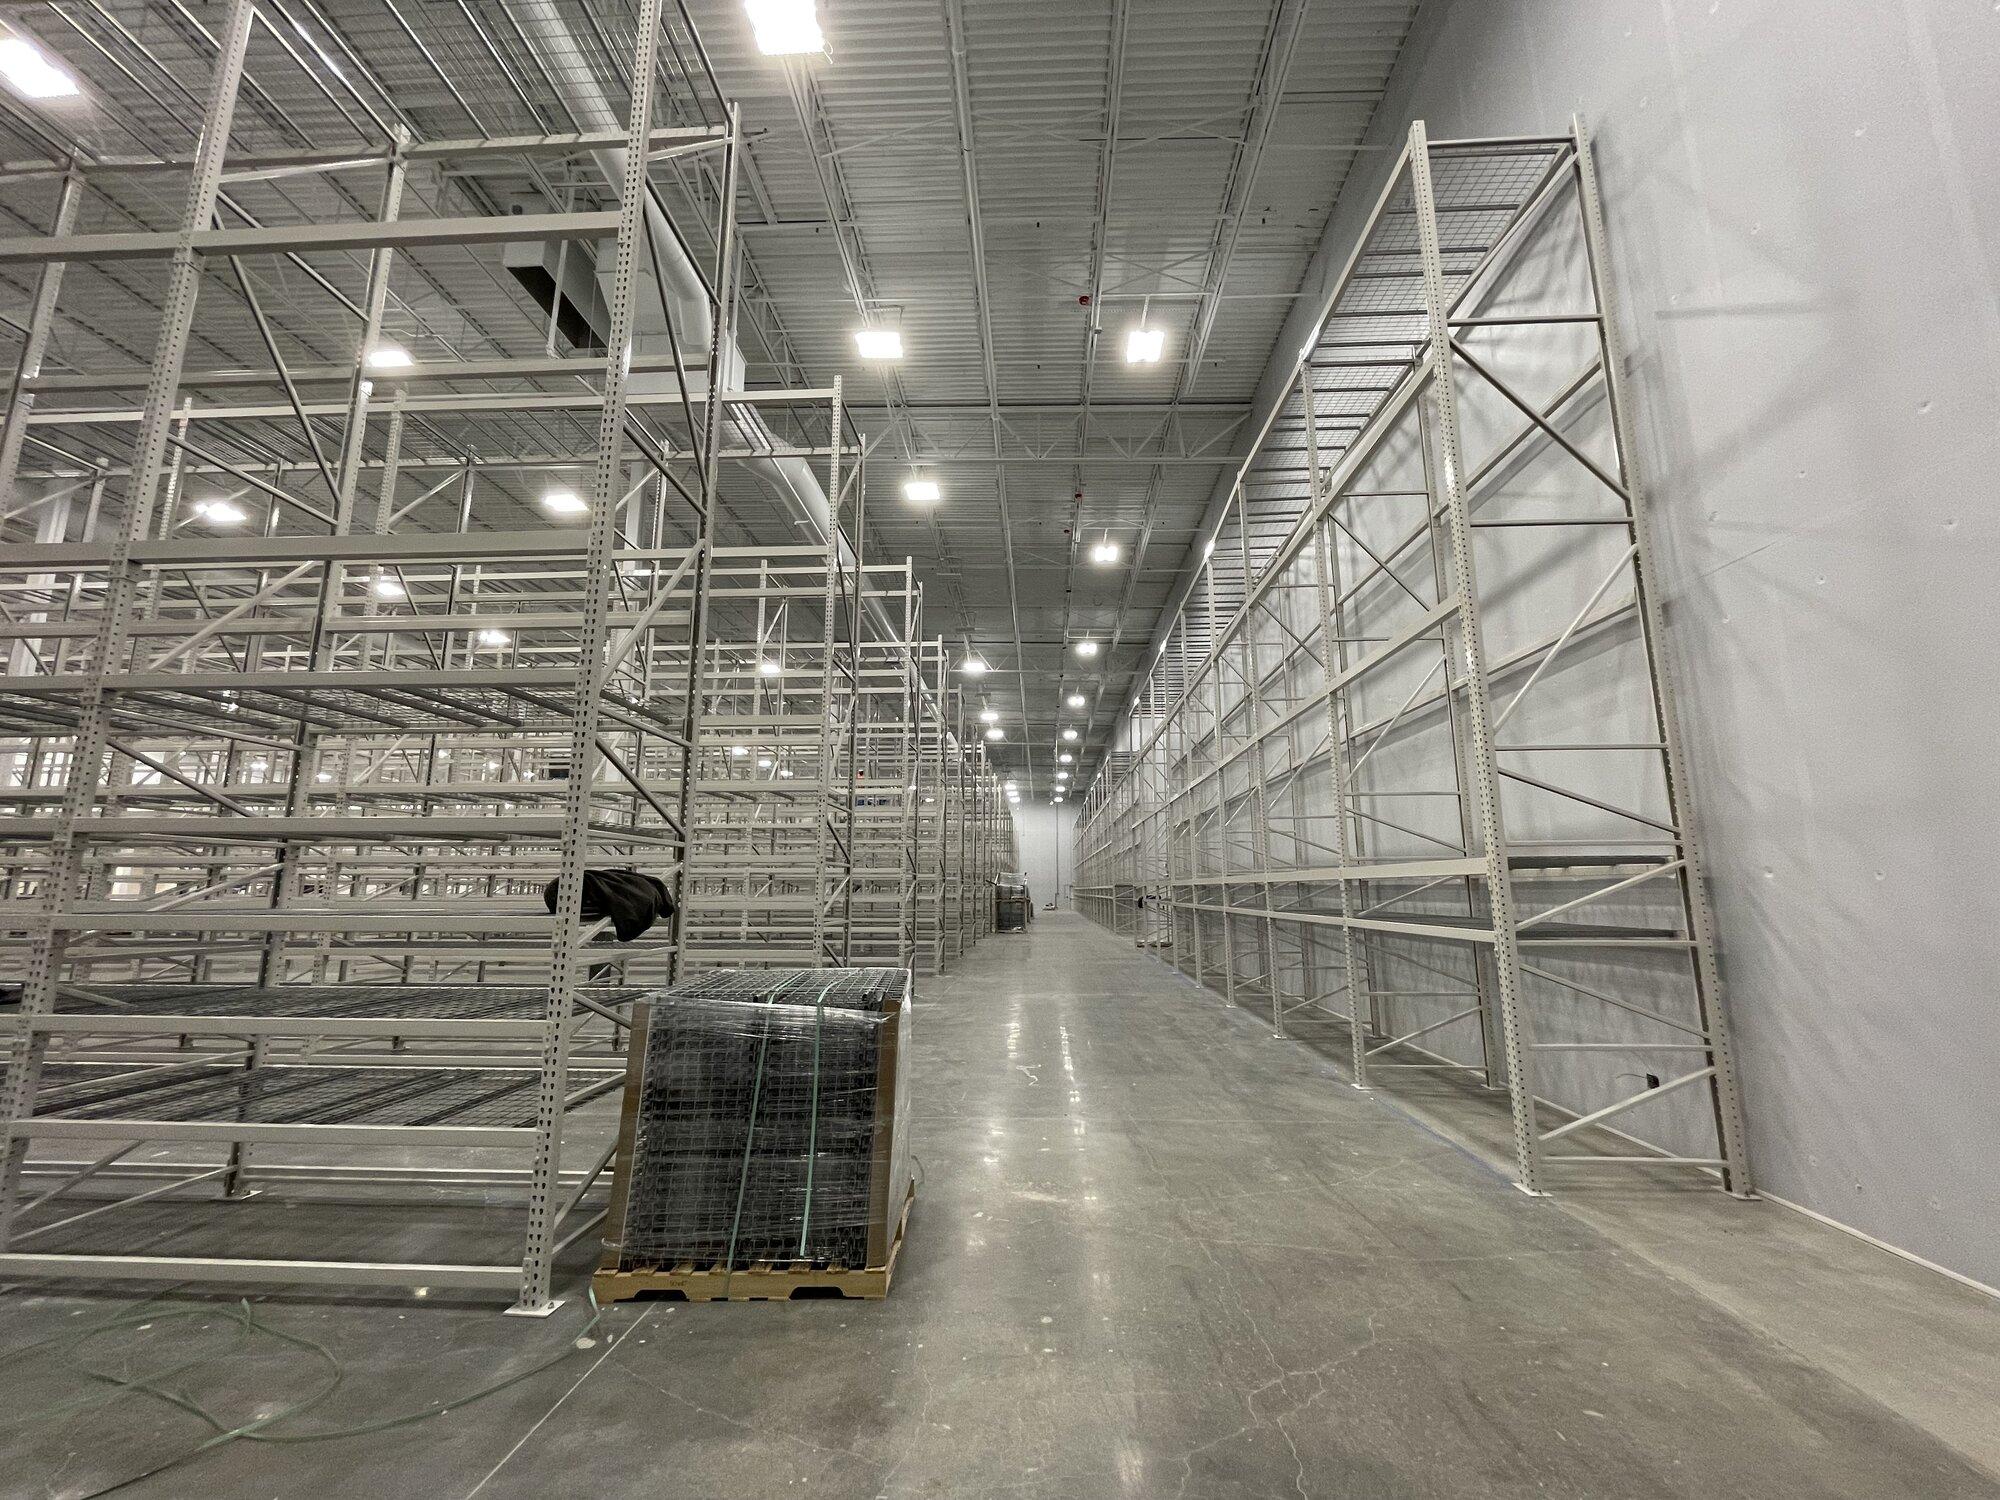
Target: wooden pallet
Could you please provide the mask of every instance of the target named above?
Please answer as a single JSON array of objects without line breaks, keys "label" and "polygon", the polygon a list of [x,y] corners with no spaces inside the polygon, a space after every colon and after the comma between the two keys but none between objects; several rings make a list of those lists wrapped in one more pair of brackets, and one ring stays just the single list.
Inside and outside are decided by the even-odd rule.
[{"label": "wooden pallet", "polygon": [[899,1256],[916,1190],[911,1184],[883,1266],[860,1269],[816,1266],[810,1262],[763,1262],[733,1271],[721,1266],[697,1267],[687,1262],[668,1268],[621,1270],[606,1267],[593,1274],[593,1287],[600,1305],[652,1295],[696,1302],[789,1300],[800,1295],[877,1300],[887,1296],[894,1267]]}]

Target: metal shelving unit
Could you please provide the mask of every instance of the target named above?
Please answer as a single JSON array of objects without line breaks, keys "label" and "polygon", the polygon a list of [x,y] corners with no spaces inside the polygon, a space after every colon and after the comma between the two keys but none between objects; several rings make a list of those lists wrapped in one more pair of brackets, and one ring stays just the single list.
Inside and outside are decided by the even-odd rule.
[{"label": "metal shelving unit", "polygon": [[[1079,912],[1144,949],[1171,946],[1172,906],[1166,898],[1171,868],[1166,845],[1165,788],[1160,778],[1161,759],[1114,748],[1083,806],[1077,828],[1077,869],[1089,881],[1071,886]],[[1120,742],[1131,737],[1134,727],[1155,727],[1167,709],[1166,685],[1157,671],[1142,682],[1129,714],[1129,727],[1121,726]]]},{"label": "metal shelving unit", "polygon": [[[636,995],[710,963],[834,963],[863,941],[907,963],[913,934],[876,921],[914,869],[914,803],[884,821],[857,778],[911,780],[918,625],[908,567],[862,561],[858,437],[831,390],[735,390],[740,129],[679,0],[553,0],[500,37],[480,13],[283,12],[232,0],[211,24],[131,0],[97,8],[97,111],[71,154],[5,153],[10,210],[47,232],[0,239],[0,274],[30,277],[32,310],[0,438],[0,880],[0,952],[25,980],[0,1017],[10,1047],[1,1110],[0,1275],[505,1289],[527,1313],[550,1309],[553,1259],[597,1223],[613,1114],[597,1102],[621,1074],[624,1010]],[[240,1252],[233,1205],[274,1181],[363,1193],[385,1227],[353,1254]],[[581,872],[612,864],[659,875],[678,896],[676,916],[628,944],[580,915]],[[828,476],[819,539],[805,544],[772,493],[806,465]],[[469,1253],[410,1259],[455,1189],[474,1189]],[[184,1215],[175,1254],[145,1253],[145,1203]],[[794,771],[738,787],[738,744]],[[936,772],[983,786],[991,772],[964,754]],[[476,1208],[497,1186],[514,1191],[504,1228]]]},{"label": "metal shelving unit", "polygon": [[1509,1094],[1518,1185],[1533,1193],[1604,1167],[1708,1170],[1739,1196],[1750,1190],[1739,1099],[1672,697],[1590,145],[1580,123],[1568,135],[1434,142],[1417,122],[1282,397],[1266,420],[1160,651],[1085,799],[1078,832],[1079,904],[1107,929],[1170,949],[1176,967],[1289,1032],[1343,1034],[1353,1083],[1365,1089],[1436,1074]]},{"label": "metal shelving unit", "polygon": [[[690,742],[695,700],[671,684],[675,637],[684,672],[712,557],[724,449],[751,442],[749,422],[703,386],[732,320],[734,123],[683,17],[645,0],[623,18],[615,130],[551,132],[533,94],[471,114],[480,134],[448,137],[390,105],[376,80],[422,44],[354,33],[355,73],[300,49],[252,0],[233,0],[214,33],[186,31],[174,83],[205,88],[189,155],[124,158],[87,141],[73,160],[10,169],[12,191],[43,196],[48,236],[0,241],[0,263],[37,268],[38,288],[0,452],[0,495],[43,511],[35,544],[8,552],[10,672],[0,697],[0,730],[22,737],[9,842],[20,900],[6,923],[25,970],[5,1093],[0,1265],[9,1273],[508,1286],[528,1312],[547,1309],[553,1256],[595,1220],[583,1202],[604,1161],[579,1172],[562,1160],[569,1116],[611,1083],[621,990],[591,990],[589,975],[636,966],[579,916],[585,865],[626,862],[681,881],[679,820],[632,770]],[[220,1185],[222,1199],[247,1196],[273,1152],[336,1160],[364,1180],[387,1151],[499,1148],[527,1194],[523,1235],[486,1262],[234,1256],[120,1254],[114,1203],[50,1221],[57,1197],[162,1140],[208,1153],[188,1174],[130,1195],[123,1206]],[[504,276],[517,251],[597,268],[602,334],[559,336],[571,305],[552,292],[545,325],[496,296],[489,320],[434,321],[425,294],[440,283]],[[643,263],[661,276],[664,162],[699,158],[719,185],[717,218],[680,192],[677,254],[702,268],[708,302],[644,368],[634,362]],[[116,370],[114,324],[153,309],[159,329],[143,380]],[[136,141],[172,139],[160,88],[115,101],[114,119]],[[109,1142],[85,1163],[39,1161],[56,1185],[25,1197],[31,1146]],[[504,1016],[464,980],[533,982]],[[548,525],[529,497],[559,487],[581,524]],[[508,211],[513,181],[548,190],[556,212]],[[218,1011],[206,983],[157,989],[160,980],[233,982],[238,1004]],[[324,325],[306,331],[291,299],[317,298]],[[671,928],[641,958],[676,968]],[[562,877],[552,917],[536,898],[548,873]],[[280,109],[318,87],[326,112]],[[337,1005],[354,985],[396,993]],[[644,389],[664,364],[673,390]],[[149,986],[123,999],[113,978]]]},{"label": "metal shelving unit", "polygon": [[916,682],[916,701],[913,830],[910,915],[913,965],[917,974],[943,973],[948,953],[955,954],[955,892],[952,788],[962,743],[953,717],[953,697],[945,688],[949,667],[943,640],[920,642]]},{"label": "metal shelving unit", "polygon": [[725,640],[709,642],[704,651],[704,734],[695,793],[689,968],[843,966],[862,954],[908,968],[909,953],[896,919],[884,934],[875,888],[908,868],[913,837],[908,744],[914,728],[910,686],[915,668],[911,624],[917,604],[908,565],[854,564],[846,542],[823,549],[762,549],[719,571],[710,621],[731,620]]}]

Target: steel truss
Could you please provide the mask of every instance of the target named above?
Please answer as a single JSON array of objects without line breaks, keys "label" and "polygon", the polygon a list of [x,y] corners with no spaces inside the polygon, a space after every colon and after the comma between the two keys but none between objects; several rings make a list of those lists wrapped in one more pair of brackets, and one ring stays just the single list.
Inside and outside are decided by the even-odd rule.
[{"label": "steel truss", "polygon": [[1343,1034],[1356,1087],[1440,1074],[1509,1093],[1517,1183],[1531,1194],[1599,1167],[1712,1171],[1737,1196],[1751,1190],[1738,1092],[1661,628],[1661,609],[1615,324],[1597,185],[1587,134],[1434,142],[1417,122],[1289,383],[1237,475],[1224,519],[1083,806],[1078,833],[1079,905],[1108,930],[1169,951],[1177,969],[1290,1032]]},{"label": "steel truss", "polygon": [[[0,171],[43,235],[0,239],[0,267],[34,286],[0,442],[0,883],[0,949],[25,982],[0,1004],[10,1049],[0,1115],[0,1275],[486,1288],[548,1311],[555,1256],[600,1221],[615,1086],[629,1001],[697,964],[912,956],[924,713],[943,723],[942,651],[922,658],[910,568],[863,561],[857,437],[833,390],[734,390],[740,127],[677,0],[541,6],[504,46],[475,14],[374,19],[231,0],[210,31],[135,2],[98,9],[126,91],[106,89],[99,113],[152,155],[118,154],[96,140]],[[241,1251],[232,1204],[273,1183],[364,1196],[358,1251],[263,1258]],[[628,944],[581,916],[581,873],[612,864],[660,875],[678,896],[676,917]],[[803,893],[810,920],[760,960],[714,935],[772,915],[718,864],[756,847],[771,890]],[[416,1261],[383,1248],[438,1223],[438,1191],[503,1189],[522,1207],[451,1241],[466,1254]],[[766,547],[776,465],[825,465],[831,502],[817,544]],[[934,740],[932,796],[999,801],[993,772],[962,737]],[[802,807],[736,783],[739,735],[809,776]],[[378,80],[434,75],[454,102],[411,115]],[[175,1214],[183,1253],[147,1254],[145,1202]],[[774,836],[730,824],[736,803],[787,809]],[[935,892],[976,877],[967,842],[937,862]],[[173,148],[176,91],[193,103],[186,152]],[[576,124],[587,85],[617,128]],[[437,126],[459,108],[476,133]],[[563,490],[581,517],[550,516]]]}]

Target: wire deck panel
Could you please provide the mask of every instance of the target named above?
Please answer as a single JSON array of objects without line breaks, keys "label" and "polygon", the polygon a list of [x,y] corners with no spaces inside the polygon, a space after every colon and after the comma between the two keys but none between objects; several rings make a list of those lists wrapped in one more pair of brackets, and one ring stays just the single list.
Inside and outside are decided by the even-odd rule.
[{"label": "wire deck panel", "polygon": [[[278,1017],[362,1019],[540,1019],[547,1006],[547,990],[538,986],[454,985],[391,986],[379,985],[299,985],[272,987],[220,984],[137,984],[92,984],[87,994],[68,990],[58,997],[57,1011],[62,1014]],[[608,1008],[626,1006],[646,991],[633,987],[579,987],[578,994]]]},{"label": "wire deck panel", "polygon": [[[104,1069],[84,1063],[45,1064],[35,1116],[39,1119],[130,1121],[137,1130],[147,1122],[399,1126],[470,1126],[531,1129],[535,1124],[538,1068],[380,1068],[271,1065],[254,1067],[207,1063],[148,1073],[143,1078],[104,1077]],[[573,1108],[605,1091],[602,1077],[592,1077],[571,1089],[565,1108]]]}]

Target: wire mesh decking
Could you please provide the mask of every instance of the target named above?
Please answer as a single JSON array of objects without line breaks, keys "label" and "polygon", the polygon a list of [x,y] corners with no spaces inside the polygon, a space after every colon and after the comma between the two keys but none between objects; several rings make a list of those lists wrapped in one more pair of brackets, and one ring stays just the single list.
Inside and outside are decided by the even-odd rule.
[{"label": "wire mesh decking", "polygon": [[[49,1064],[43,1072],[44,1098],[33,1120],[38,1130],[53,1122],[115,1122],[134,1129],[173,1124],[239,1122],[250,1126],[300,1124],[319,1126],[493,1127],[529,1131],[535,1129],[540,1075],[538,1068],[324,1067],[281,1064],[250,1067],[200,1062],[148,1071],[143,1079],[105,1077],[102,1069],[71,1064]],[[563,1108],[572,1109],[607,1091],[616,1080],[586,1077],[573,1082]]]},{"label": "wire mesh decking", "polygon": [[1269,1015],[1277,1030],[1342,1033],[1355,1085],[1391,1087],[1414,1071],[1463,1077],[1510,1095],[1517,1181],[1530,1192],[1577,1180],[1582,1168],[1685,1167],[1715,1172],[1733,1193],[1749,1192],[1741,1113],[1667,671],[1610,293],[1596,183],[1586,134],[1434,143],[1419,122],[1229,496],[1229,506],[1078,822],[1079,905],[1103,926],[1165,951],[1187,975]]},{"label": "wire mesh decking", "polygon": [[861,1270],[886,1265],[888,1243],[907,1196],[911,1174],[908,1137],[909,975],[899,967],[702,976],[650,998],[637,1017],[621,1130],[620,1182],[607,1228],[604,1274],[617,1277],[662,1270],[747,1270],[760,1265]]}]

